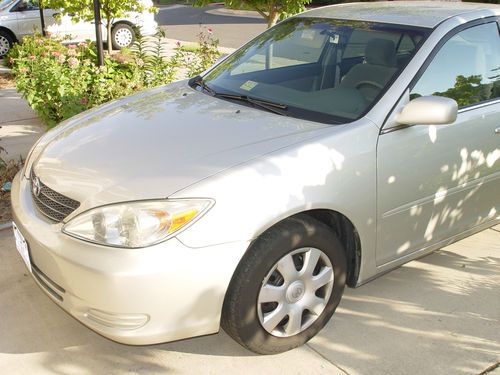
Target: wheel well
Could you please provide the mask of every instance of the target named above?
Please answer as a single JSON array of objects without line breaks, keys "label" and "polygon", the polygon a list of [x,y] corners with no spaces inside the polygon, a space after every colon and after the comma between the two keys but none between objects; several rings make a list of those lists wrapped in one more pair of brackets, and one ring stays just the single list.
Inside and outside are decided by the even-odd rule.
[{"label": "wheel well", "polygon": [[124,24],[129,26],[133,28],[135,32],[136,28],[136,27],[132,22],[124,20],[119,20],[121,21],[118,21],[112,25],[112,29],[113,29],[117,26],[121,24]]},{"label": "wheel well", "polygon": [[12,37],[14,42],[18,42],[17,37],[15,35],[10,29],[3,27],[0,26],[0,31],[3,31],[7,33]]},{"label": "wheel well", "polygon": [[346,282],[349,287],[355,287],[359,276],[361,257],[361,245],[358,233],[352,222],[347,217],[340,213],[332,210],[322,209],[313,210],[302,212],[300,214],[309,216],[321,222],[329,227],[339,239],[343,245],[346,252],[347,263],[348,267],[347,272],[347,280]]}]

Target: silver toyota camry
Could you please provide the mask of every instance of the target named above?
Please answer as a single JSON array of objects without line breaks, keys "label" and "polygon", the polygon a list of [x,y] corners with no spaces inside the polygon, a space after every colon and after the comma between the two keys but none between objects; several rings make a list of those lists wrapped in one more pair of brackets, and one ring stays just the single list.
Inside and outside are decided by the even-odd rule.
[{"label": "silver toyota camry", "polygon": [[158,343],[218,332],[221,327],[242,346],[260,354],[277,353],[299,346],[317,334],[330,319],[342,297],[345,285],[356,287],[404,263],[500,222],[500,7],[495,5],[427,2],[392,2],[333,6],[312,10],[288,19],[252,40],[202,75],[122,99],[78,115],[47,133],[32,149],[22,172],[14,179],[12,197],[17,248],[36,282],[63,309],[96,332],[118,342],[136,345]]}]

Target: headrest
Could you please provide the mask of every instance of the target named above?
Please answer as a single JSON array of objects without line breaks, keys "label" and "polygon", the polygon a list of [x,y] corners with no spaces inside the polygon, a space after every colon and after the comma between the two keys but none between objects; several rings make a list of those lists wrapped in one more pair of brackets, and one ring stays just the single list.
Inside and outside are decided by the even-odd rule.
[{"label": "headrest", "polygon": [[373,65],[379,65],[384,66],[395,67],[397,62],[396,57],[396,50],[394,42],[386,39],[375,38],[369,41],[366,46],[365,53],[365,58],[367,63]]}]

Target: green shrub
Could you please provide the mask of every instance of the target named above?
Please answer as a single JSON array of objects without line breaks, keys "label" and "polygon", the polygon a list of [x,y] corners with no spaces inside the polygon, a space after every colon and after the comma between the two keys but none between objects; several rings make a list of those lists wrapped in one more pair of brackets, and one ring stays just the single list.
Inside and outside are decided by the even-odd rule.
[{"label": "green shrub", "polygon": [[105,55],[104,66],[98,67],[95,46],[92,42],[66,46],[55,40],[37,35],[24,38],[22,43],[13,47],[9,55],[9,59],[16,82],[17,89],[46,124],[50,127],[83,111],[104,103],[145,89],[172,82],[181,68],[190,75],[195,75],[206,69],[218,58],[217,43],[211,37],[200,33],[200,47],[198,51],[187,53],[178,48],[173,57],[166,58],[162,44],[163,33],[159,33],[153,38],[139,38],[134,47],[111,56]]},{"label": "green shrub", "polygon": [[14,47],[9,55],[10,61],[18,90],[42,119],[49,127],[82,111],[123,95],[126,95],[143,88],[136,78],[135,67],[129,63],[121,63],[107,56],[103,67],[98,67],[96,63],[96,56],[92,46],[86,43],[65,46],[54,40],[36,35],[24,39],[23,43]]},{"label": "green shrub", "polygon": [[176,60],[186,68],[188,76],[196,76],[209,68],[221,55],[218,49],[219,41],[213,37],[213,30],[204,26],[200,31],[198,35],[198,47],[194,48],[191,46],[181,46],[180,42],[177,49]]}]

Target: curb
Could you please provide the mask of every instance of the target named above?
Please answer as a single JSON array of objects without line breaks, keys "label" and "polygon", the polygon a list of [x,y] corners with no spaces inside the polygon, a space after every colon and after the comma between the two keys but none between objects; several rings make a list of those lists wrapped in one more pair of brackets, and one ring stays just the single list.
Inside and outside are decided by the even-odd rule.
[{"label": "curb", "polygon": [[161,9],[174,9],[191,6],[192,5],[178,4],[156,4],[155,3],[154,8]]},{"label": "curb", "polygon": [[[172,48],[176,47],[177,42],[181,43],[181,45],[198,46],[198,42],[190,41],[185,41],[176,39],[172,39],[167,37],[162,39],[168,44],[173,46]],[[238,49],[239,48],[234,48],[219,46],[218,49],[222,54],[226,54],[227,55],[232,53]]]},{"label": "curb", "polygon": [[239,17],[245,17],[261,19],[265,22],[264,18],[256,11],[250,10],[240,10],[224,8],[218,8],[211,10],[207,10],[206,13],[220,16]]}]

